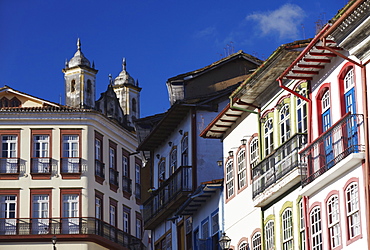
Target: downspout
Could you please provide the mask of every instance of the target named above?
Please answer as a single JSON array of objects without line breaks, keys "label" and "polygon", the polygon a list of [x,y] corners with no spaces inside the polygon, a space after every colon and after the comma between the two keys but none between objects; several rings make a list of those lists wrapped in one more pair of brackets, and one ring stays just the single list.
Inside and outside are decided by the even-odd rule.
[{"label": "downspout", "polygon": [[192,144],[192,190],[195,190],[195,188],[197,185],[197,145],[196,126],[196,115],[195,108],[192,108],[191,111],[191,130],[192,136],[191,134],[192,141],[191,146]]},{"label": "downspout", "polygon": [[308,200],[307,196],[303,196],[302,199],[303,199],[302,203],[303,209],[303,214],[305,226],[305,245],[305,249],[310,249],[309,232],[309,222],[308,207]]},{"label": "downspout", "polygon": [[368,245],[370,245],[370,189],[369,191],[370,185],[370,180],[369,161],[370,157],[369,152],[369,132],[368,109],[368,102],[367,97],[368,99],[367,83],[366,70],[366,66],[370,61],[369,60],[363,64],[357,62],[353,60],[333,49],[327,46],[326,45],[326,37],[322,37],[323,49],[328,50],[338,56],[360,67],[361,69],[361,76],[362,90],[364,94],[363,102],[364,114],[364,122],[365,156],[365,163],[363,166],[365,189],[366,213],[367,212],[366,220],[367,230],[367,237]]}]

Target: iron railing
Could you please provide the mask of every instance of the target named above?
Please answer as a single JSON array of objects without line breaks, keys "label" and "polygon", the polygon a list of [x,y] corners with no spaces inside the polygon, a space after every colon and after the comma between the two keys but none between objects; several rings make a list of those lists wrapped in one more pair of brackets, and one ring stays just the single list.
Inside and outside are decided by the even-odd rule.
[{"label": "iron railing", "polygon": [[262,193],[262,192],[282,178],[293,169],[298,168],[299,164],[299,156],[298,152],[306,145],[307,141],[307,134],[296,134],[278,148],[271,154],[253,168],[252,172],[253,182],[253,198]]},{"label": "iron railing", "polygon": [[145,249],[145,247],[141,241],[141,240],[101,220],[90,217],[71,217],[69,218],[0,218],[0,236],[7,236],[8,241],[12,236],[22,236],[23,239],[28,235],[95,235],[100,236],[111,241],[129,249]]},{"label": "iron railing", "polygon": [[309,184],[328,170],[333,167],[350,154],[362,152],[364,151],[364,145],[361,144],[359,135],[363,126],[363,115],[359,114],[347,114],[329,129],[325,132],[300,153],[302,172],[302,186]]},{"label": "iron railing", "polygon": [[118,186],[118,179],[119,173],[116,169],[110,168],[109,169],[109,183],[113,185]]},{"label": "iron railing", "polygon": [[141,184],[137,183],[135,183],[135,198],[137,199],[141,199]]},{"label": "iron railing", "polygon": [[0,158],[0,174],[19,174],[20,172],[20,159],[18,158]]},{"label": "iron railing", "polygon": [[43,157],[45,158],[39,157],[40,158],[35,157],[33,158],[31,158],[31,173],[50,174],[51,174],[51,158],[49,158]]},{"label": "iron railing", "polygon": [[61,173],[66,174],[77,174],[81,173],[81,158],[75,157],[68,157],[64,158],[61,158]]},{"label": "iron railing", "polygon": [[166,207],[177,195],[182,192],[191,192],[193,187],[192,182],[192,166],[181,166],[166,180],[164,181],[158,189],[152,193],[152,197],[145,201],[143,205],[143,211],[144,223],[148,221],[157,215],[161,211],[166,208]]},{"label": "iron railing", "polygon": [[132,180],[128,177],[126,176],[122,176],[122,190],[128,193],[132,194]]},{"label": "iron railing", "polygon": [[95,175],[104,179],[105,177],[105,164],[99,160],[96,159],[95,162]]}]

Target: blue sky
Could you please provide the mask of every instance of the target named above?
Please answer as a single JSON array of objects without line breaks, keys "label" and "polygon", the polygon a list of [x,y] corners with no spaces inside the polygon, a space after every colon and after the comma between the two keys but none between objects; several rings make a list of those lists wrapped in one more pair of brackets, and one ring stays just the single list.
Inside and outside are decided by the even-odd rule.
[{"label": "blue sky", "polygon": [[232,52],[242,50],[261,59],[266,59],[279,45],[297,40],[313,37],[315,33],[315,22],[322,20],[325,24],[348,2],[344,0],[290,0],[285,1],[275,0],[256,1],[246,0],[189,0],[185,1],[177,0],[94,0],[0,0],[0,87],[7,85],[17,90],[51,101],[59,103],[61,97],[64,105],[64,82],[62,70],[66,59],[71,59],[76,51],[77,38],[81,39],[83,53],[98,69],[96,99],[107,87],[109,73],[115,78],[122,69],[121,63],[124,56],[127,61],[127,70],[133,78],[139,80],[139,86],[143,88],[141,94],[141,117],[163,112],[170,107],[165,83],[168,78],[204,67]]}]

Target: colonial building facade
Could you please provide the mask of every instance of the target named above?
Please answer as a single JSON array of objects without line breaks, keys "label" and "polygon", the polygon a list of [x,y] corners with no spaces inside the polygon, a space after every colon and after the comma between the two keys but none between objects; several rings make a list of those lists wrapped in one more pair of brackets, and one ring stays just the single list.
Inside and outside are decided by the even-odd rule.
[{"label": "colonial building facade", "polygon": [[[369,176],[368,101],[367,84],[369,77],[367,71],[369,60],[369,37],[367,33],[369,25],[369,1],[360,0],[349,2],[312,40],[308,40],[303,46],[287,46],[298,50],[291,59],[286,55],[288,47],[284,49],[285,56],[277,49],[262,66],[257,69],[230,97],[230,103],[208,126],[201,135],[207,138],[218,138],[223,140],[224,156],[223,160],[225,193],[225,233],[232,239],[231,244],[233,249],[263,249],[369,249]],[[250,196],[242,197],[243,192]]]},{"label": "colonial building facade", "polygon": [[[134,128],[128,123],[127,114],[122,109],[115,93],[113,84],[109,83],[108,90],[95,102],[95,76],[97,72],[81,51],[81,44],[78,40],[77,52],[64,68],[66,95],[66,106],[50,102],[13,89],[7,86],[0,89],[1,108],[0,113],[1,123],[0,127],[1,149],[2,154],[0,168],[0,249],[50,249],[52,245],[52,238],[56,239],[57,249],[146,249],[148,242],[148,235],[143,228],[143,220],[140,210],[141,201],[140,192],[140,173],[142,166],[141,156],[136,153],[137,140]],[[137,91],[141,90],[136,86],[132,86]],[[139,98],[136,93],[132,98]]]},{"label": "colonial building facade", "polygon": [[[148,159],[148,163],[143,170],[143,177],[151,185],[142,190],[144,200],[143,207],[144,223],[145,229],[151,230],[153,248],[158,249],[217,249],[223,219],[220,198],[222,185],[219,180],[223,174],[223,168],[216,163],[222,159],[222,144],[218,141],[199,138],[199,134],[204,128],[228,102],[228,96],[261,62],[257,59],[240,51],[203,68],[170,78],[167,83],[170,99],[172,106],[166,113],[141,119],[137,123],[138,130],[146,133],[139,145],[139,150],[144,151]],[[214,158],[219,155],[219,159]]]}]

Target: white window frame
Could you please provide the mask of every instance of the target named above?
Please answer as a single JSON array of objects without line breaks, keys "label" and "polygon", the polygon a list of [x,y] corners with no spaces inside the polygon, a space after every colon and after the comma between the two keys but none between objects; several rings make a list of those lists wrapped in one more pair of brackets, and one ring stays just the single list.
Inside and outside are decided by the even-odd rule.
[{"label": "white window frame", "polygon": [[116,224],[116,206],[112,204],[110,204],[109,209],[109,221],[110,225],[114,226],[115,228]]},{"label": "white window frame", "polygon": [[323,113],[330,108],[330,94],[329,90],[326,90],[322,97],[321,101],[322,109],[322,113]]},{"label": "white window frame", "polygon": [[[307,133],[307,102],[300,98],[297,98],[296,104],[297,106],[297,132],[300,133]],[[307,96],[307,90],[306,88],[299,90],[299,94],[305,97]]]},{"label": "white window frame", "polygon": [[130,213],[127,211],[123,211],[123,230],[125,233],[129,233],[129,227]]},{"label": "white window frame", "polygon": [[239,190],[243,188],[243,187],[247,185],[246,160],[246,152],[245,148],[241,148],[238,153],[237,158],[238,177],[238,188]]},{"label": "white window frame", "polygon": [[289,106],[288,104],[284,104],[280,110],[279,112],[280,118],[279,124],[280,130],[280,143],[282,144],[287,141],[290,137],[290,131],[291,133],[290,124],[290,113]]},{"label": "white window frame", "polygon": [[255,137],[254,137],[250,143],[250,164],[252,170],[258,163],[259,161],[259,141],[257,136]]},{"label": "white window frame", "polygon": [[347,187],[345,192],[346,202],[346,211],[347,223],[348,229],[347,227],[349,239],[352,239],[361,234],[360,221],[359,203],[358,190],[358,183],[356,182],[351,182]]},{"label": "white window frame", "polygon": [[173,148],[170,154],[170,166],[171,174],[172,174],[176,171],[177,167],[177,149],[175,148]]},{"label": "white window frame", "polygon": [[189,162],[187,161],[189,161],[188,154],[188,136],[184,136],[184,137],[181,142],[181,155],[182,153],[181,160],[181,165],[184,166],[188,166]]},{"label": "white window frame", "polygon": [[339,199],[337,195],[333,195],[328,199],[327,204],[327,208],[328,228],[330,241],[330,245],[332,249],[333,249],[341,245],[340,221],[339,206]]},{"label": "white window frame", "polygon": [[252,240],[252,250],[262,250],[262,244],[261,233],[259,232],[257,232],[253,235]]},{"label": "white window frame", "polygon": [[299,216],[300,222],[299,226],[300,236],[300,248],[301,250],[305,250],[306,239],[305,230],[305,220],[303,206],[303,200],[301,199],[299,203]]},{"label": "white window frame", "polygon": [[233,160],[231,159],[229,159],[226,164],[226,182],[227,198],[229,198],[234,195],[234,173]]},{"label": "white window frame", "polygon": [[344,88],[345,92],[346,92],[354,87],[355,83],[354,85],[354,70],[353,68],[349,70],[346,74],[344,78]]},{"label": "white window frame", "polygon": [[248,250],[249,248],[248,247],[248,243],[245,241],[244,241],[239,245],[238,249],[241,250]]},{"label": "white window frame", "polygon": [[322,250],[323,248],[322,228],[321,221],[321,210],[319,206],[315,206],[311,211],[310,214],[310,218],[311,238],[311,242],[312,250]]},{"label": "white window frame", "polygon": [[17,151],[18,145],[18,136],[16,135],[2,135],[2,157],[5,158],[16,158],[18,154]]},{"label": "white window frame", "polygon": [[265,121],[264,126],[264,138],[265,156],[269,155],[273,150],[274,146],[273,137],[273,119],[271,118],[269,118]]},{"label": "white window frame", "polygon": [[283,211],[282,216],[282,249],[285,250],[292,250],[293,248],[293,231],[292,210],[291,208],[287,208]]},{"label": "white window frame", "polygon": [[270,220],[266,223],[265,228],[265,242],[266,250],[270,250],[274,249],[274,236],[274,221],[272,220]]},{"label": "white window frame", "polygon": [[49,139],[50,139],[49,135],[34,135],[33,138],[34,149],[33,153],[33,157],[40,158],[45,158],[49,157]]}]

